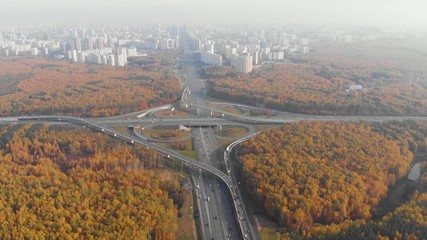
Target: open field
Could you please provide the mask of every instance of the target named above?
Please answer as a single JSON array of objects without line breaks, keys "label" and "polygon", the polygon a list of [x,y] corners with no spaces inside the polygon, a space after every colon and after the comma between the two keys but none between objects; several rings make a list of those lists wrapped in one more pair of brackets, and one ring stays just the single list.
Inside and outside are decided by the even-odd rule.
[{"label": "open field", "polygon": [[181,110],[178,109],[173,111],[171,109],[168,109],[164,110],[158,111],[154,113],[156,116],[163,117],[188,117],[189,115],[189,113],[187,111]]},{"label": "open field", "polygon": [[194,213],[193,204],[193,197],[191,189],[188,189],[184,190],[184,203],[182,207],[179,211],[180,216],[178,217],[177,240],[196,240],[197,236],[194,218],[193,217]]},{"label": "open field", "polygon": [[144,134],[152,138],[158,139],[161,140],[179,140],[190,136],[192,132],[188,131],[179,131],[177,126],[157,126],[155,127],[148,127],[144,128]]},{"label": "open field", "polygon": [[[242,109],[234,106],[230,106],[222,104],[211,103],[207,105],[212,108],[213,108],[226,112],[237,115],[241,115],[245,113]],[[214,113],[214,116],[218,117],[222,115],[219,113]]]},{"label": "open field", "polygon": [[236,126],[223,126],[222,129],[223,130],[217,129],[215,133],[220,137],[233,138],[238,138],[242,137],[246,134],[248,133],[248,129],[244,127]]}]

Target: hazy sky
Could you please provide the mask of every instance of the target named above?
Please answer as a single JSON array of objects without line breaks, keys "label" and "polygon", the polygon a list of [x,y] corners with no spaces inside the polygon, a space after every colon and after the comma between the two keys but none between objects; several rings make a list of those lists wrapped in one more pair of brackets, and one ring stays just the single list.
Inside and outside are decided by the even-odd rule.
[{"label": "hazy sky", "polygon": [[181,23],[185,21],[190,23],[225,24],[229,23],[264,24],[276,23],[328,24],[333,23],[337,24],[374,25],[394,25],[414,27],[427,27],[427,0],[421,0],[209,0],[86,0],[0,0],[0,24],[6,25],[23,24],[45,24],[50,23],[67,24],[132,23],[140,24],[145,23]]}]

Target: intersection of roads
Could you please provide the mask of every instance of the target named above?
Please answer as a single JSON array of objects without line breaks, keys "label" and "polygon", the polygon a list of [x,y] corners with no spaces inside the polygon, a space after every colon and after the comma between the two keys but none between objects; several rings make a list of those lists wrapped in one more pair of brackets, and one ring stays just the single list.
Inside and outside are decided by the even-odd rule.
[{"label": "intersection of roads", "polygon": [[[258,116],[238,115],[210,106],[206,93],[204,82],[197,74],[194,57],[190,54],[183,54],[181,60],[182,66],[179,74],[185,77],[181,102],[187,106],[192,116],[188,117],[156,118],[151,114],[157,111],[171,108],[171,105],[150,109],[143,113],[127,114],[125,119],[121,116],[108,118],[90,119],[62,116],[37,116],[0,118],[0,123],[11,124],[33,122],[54,123],[63,122],[87,127],[126,141],[132,144],[139,144],[157,150],[169,158],[180,160],[189,170],[192,179],[194,193],[199,214],[196,220],[199,226],[199,234],[202,239],[259,239],[256,227],[254,223],[246,210],[241,198],[234,171],[230,163],[229,154],[232,148],[255,135],[253,126],[257,124],[285,124],[290,122],[307,121],[379,121],[402,120],[427,120],[426,117],[359,116],[314,116],[288,113],[274,111],[273,116]],[[135,130],[134,125],[149,125],[153,126],[180,125],[191,127],[194,148],[198,156],[197,160],[183,155],[171,149],[165,147]],[[237,140],[224,149],[218,143],[213,127],[237,124],[251,130],[242,138]],[[262,110],[253,107],[230,103],[220,103],[232,107],[258,110]],[[113,126],[129,126],[129,135],[114,129]],[[222,117],[213,117],[212,112],[218,113]]]}]

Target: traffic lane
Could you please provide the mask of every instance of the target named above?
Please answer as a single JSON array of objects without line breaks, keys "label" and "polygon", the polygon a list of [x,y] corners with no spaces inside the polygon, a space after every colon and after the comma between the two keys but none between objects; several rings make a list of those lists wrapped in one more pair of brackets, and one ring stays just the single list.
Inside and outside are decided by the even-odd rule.
[{"label": "traffic lane", "polygon": [[[237,222],[234,213],[234,208],[232,203],[233,199],[231,197],[228,193],[225,185],[217,183],[212,187],[215,189],[216,195],[219,199],[219,203],[222,204],[223,213],[222,213],[226,223],[226,229],[227,235],[225,236],[231,239],[239,239],[239,234],[237,230],[238,223]],[[222,164],[222,154],[219,154],[220,150],[220,146],[216,142],[213,136],[213,132],[207,129],[207,139],[209,142],[209,146],[211,150],[210,156],[215,167],[220,167]]]},{"label": "traffic lane", "polygon": [[[225,213],[229,213],[233,210],[229,206],[229,204],[224,204],[224,200],[220,193],[222,191],[215,190],[215,186],[217,185],[217,181],[214,179],[204,175],[205,183],[206,194],[205,199],[211,203],[210,210],[212,219],[211,223],[216,233],[215,239],[227,239],[227,225],[231,224]],[[196,140],[196,147],[198,151],[202,154],[200,160],[209,164],[216,165],[214,161],[211,160],[211,152],[212,154],[211,146],[213,146],[208,137],[208,129],[200,129],[193,131],[197,133]],[[203,115],[207,114],[207,112],[203,110],[198,112],[198,114]]]},{"label": "traffic lane", "polygon": [[224,231],[225,237],[224,239],[239,239],[238,224],[235,217],[234,212],[233,201],[228,191],[227,187],[223,184],[217,181],[213,181],[216,182],[212,186],[211,192],[212,190],[217,200],[217,204],[221,205],[218,208],[220,212],[219,213],[224,220],[222,223],[222,231]]},{"label": "traffic lane", "polygon": [[[221,204],[227,202],[229,206],[230,211],[225,211],[230,214],[227,214],[230,222],[234,222],[237,231],[239,225],[238,221],[240,221],[240,226],[242,226],[242,234],[245,235],[248,229],[246,219],[245,212],[241,205],[236,207],[238,208],[236,215],[233,214],[235,210],[233,200],[230,195],[229,199],[225,199],[221,200]],[[218,145],[212,129],[204,129],[202,134],[206,141],[207,147],[211,149],[209,155],[212,160],[213,166],[217,167],[221,164],[221,160],[224,161],[223,154],[219,154],[220,147]],[[236,231],[235,230],[233,237],[237,237],[234,239],[239,239],[241,233]],[[205,109],[199,111],[207,113]],[[226,209],[226,206],[223,206],[223,209]],[[237,191],[239,189],[234,189]],[[235,218],[237,214],[237,219]],[[254,235],[250,234],[253,236],[258,236]],[[239,230],[240,231],[240,227]]]},{"label": "traffic lane", "polygon": [[206,239],[206,235],[204,227],[205,223],[204,222],[206,211],[202,209],[202,202],[200,196],[200,187],[198,179],[199,179],[199,172],[191,169],[190,168],[190,172],[194,187],[193,190],[194,188],[195,197],[197,205],[197,212],[195,212],[194,216],[195,220],[199,220],[199,228],[201,233],[200,233],[203,239]]},{"label": "traffic lane", "polygon": [[[228,187],[223,185],[222,192],[219,187],[215,193],[215,195],[218,200],[218,204],[221,204],[222,216],[225,220],[226,226],[225,225],[226,237],[222,239],[239,239],[240,234],[238,225],[239,226],[234,214],[234,207],[233,200],[228,190],[224,191],[224,187],[226,188]],[[218,144],[216,142],[214,135],[213,130],[208,128],[209,129],[202,129],[204,130],[199,132],[202,138],[202,145],[205,145],[206,149],[209,149],[209,153],[208,155],[211,160],[212,166],[216,166],[220,165],[222,158],[222,153],[219,157],[218,150],[220,149]],[[199,114],[209,114],[209,112],[203,109],[199,109]],[[204,103],[201,99],[196,99],[202,104]]]},{"label": "traffic lane", "polygon": [[[172,156],[188,164],[198,167],[200,167],[206,170],[210,171],[215,175],[219,177],[223,180],[229,185],[231,186],[231,182],[228,176],[213,167],[194,160],[177,153],[176,152],[156,144],[148,142],[142,138],[138,138],[136,133],[133,131],[131,131],[132,136],[125,135],[117,131],[106,126],[101,125],[87,120],[77,118],[69,117],[62,117],[52,117],[54,118],[58,118],[57,121],[66,121],[75,122],[81,124],[86,125],[96,130],[99,130],[105,133],[125,140],[130,142],[134,144],[141,144],[156,149],[156,150],[168,155],[168,158]],[[220,230],[218,234],[223,234]],[[52,119],[51,115],[50,117],[45,118]]]},{"label": "traffic lane", "polygon": [[[217,207],[221,212],[217,218],[225,219],[222,221],[227,224],[225,228],[226,228],[224,235],[219,239],[239,239],[239,227],[238,223],[232,221],[236,221],[234,214],[234,207],[230,193],[226,185],[227,191],[220,191],[219,189],[213,192],[215,199],[212,205],[218,205]],[[208,154],[209,145],[213,146],[213,142],[207,140],[205,143],[203,131],[199,130],[194,132],[200,132],[196,138],[196,150],[202,154],[201,161],[208,162],[210,157],[212,157],[212,148]],[[187,100],[191,101],[195,101],[195,102],[203,105],[204,101],[199,97],[192,94],[192,97]],[[196,111],[199,116],[208,115],[206,110],[204,110],[197,108]],[[195,85],[189,86],[193,91],[198,89],[192,87]],[[229,195],[229,200],[223,197]],[[234,234],[228,230],[232,231],[234,227]],[[222,192],[225,194],[218,194]],[[207,156],[203,156],[204,153]],[[218,159],[214,157],[215,160]]]},{"label": "traffic lane", "polygon": [[[224,224],[222,226],[226,233],[225,239],[239,239],[239,234],[237,230],[237,224],[234,214],[233,215],[234,210],[233,206],[230,201],[233,201],[227,191],[225,185],[221,185],[216,180],[213,184],[209,186],[214,194],[215,198],[217,199],[217,203],[223,205],[219,209],[221,216],[224,220]],[[203,135],[206,143],[210,153],[209,156],[211,160],[212,166],[218,166],[221,164],[222,158],[219,154],[220,148],[215,139],[213,135],[213,129],[203,129]]]},{"label": "traffic lane", "polygon": [[[216,205],[214,200],[210,193],[209,187],[208,187],[210,183],[208,182],[211,177],[207,175],[203,174],[199,174],[197,179],[199,194],[197,197],[200,204],[200,210],[201,214],[200,217],[202,218],[203,224],[201,227],[203,233],[204,239],[224,239],[223,237],[224,235],[220,229],[220,226],[216,222],[215,216],[218,220],[219,219],[216,214],[218,211],[218,205]],[[209,196],[209,201],[208,199]]]},{"label": "traffic lane", "polygon": [[202,173],[199,181],[200,191],[199,199],[200,199],[202,211],[203,211],[203,221],[205,225],[204,225],[200,227],[204,228],[205,234],[205,239],[210,239],[215,236],[215,231],[213,231],[212,226],[213,228],[210,217],[212,209],[208,206],[208,203],[206,197],[206,184]]},{"label": "traffic lane", "polygon": [[[223,215],[217,213],[222,213],[222,206],[219,204],[218,199],[215,194],[212,193],[213,178],[205,174],[201,174],[201,177],[198,178],[199,183],[199,187],[201,195],[198,196],[199,200],[202,202],[201,205],[203,213],[204,226],[202,226],[205,233],[205,239],[226,239],[226,235],[225,228],[222,224],[226,221]],[[202,155],[207,155],[205,151],[206,151],[206,146],[203,145],[203,141],[199,140],[203,138],[201,129],[193,129],[194,138],[196,139],[195,143],[196,151],[201,157],[200,161],[205,162],[209,160],[205,157]]]},{"label": "traffic lane", "polygon": [[202,212],[204,212],[202,217],[204,222],[205,238],[206,236],[208,240],[214,237],[214,239],[225,239],[225,227],[220,225],[225,221],[224,215],[217,214],[222,212],[220,203],[212,190],[214,178],[212,176],[204,174],[200,174],[202,176],[195,180],[199,183],[199,193],[198,198],[201,202]]},{"label": "traffic lane", "polygon": [[[225,239],[226,232],[226,228],[223,224],[227,221],[222,213],[224,212],[221,205],[221,199],[217,195],[214,189],[216,181],[211,177],[203,174],[202,179],[204,183],[204,188],[203,186],[204,193],[203,200],[206,201],[206,204],[209,204],[209,209],[207,206],[207,209],[210,214],[209,218],[208,216],[210,227],[211,225],[214,230],[213,238],[217,239]],[[205,154],[205,146],[201,146],[198,148],[202,149],[201,153]],[[208,162],[209,157],[203,157],[201,161]]]},{"label": "traffic lane", "polygon": [[208,212],[210,213],[209,215],[210,223],[214,231],[214,233],[212,236],[216,239],[225,239],[225,229],[222,225],[225,220],[221,210],[222,206],[214,192],[212,192],[212,190],[213,178],[204,175],[203,177],[205,180],[205,200],[206,202],[209,206]]}]

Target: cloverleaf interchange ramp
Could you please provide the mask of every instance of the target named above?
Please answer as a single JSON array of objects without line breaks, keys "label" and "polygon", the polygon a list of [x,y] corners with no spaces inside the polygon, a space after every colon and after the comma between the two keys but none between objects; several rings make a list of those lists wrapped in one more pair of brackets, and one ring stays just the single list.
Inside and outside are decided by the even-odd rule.
[{"label": "cloverleaf interchange ramp", "polygon": [[[137,133],[132,124],[141,123],[148,123],[152,120],[142,120],[133,121],[121,120],[107,121],[104,119],[87,119],[75,117],[63,116],[26,116],[28,117],[8,118],[0,118],[0,122],[11,123],[44,122],[42,123],[64,123],[82,126],[98,131],[123,140],[132,144],[139,144],[155,150],[168,156],[179,160],[187,166],[197,169],[201,169],[215,176],[223,182],[224,182],[233,200],[234,213],[239,220],[239,215],[247,217],[246,211],[241,211],[237,210],[237,200],[241,199],[239,191],[234,186],[236,185],[230,172],[230,163],[229,154],[232,148],[256,135],[257,134],[250,134],[234,142],[227,147],[224,153],[224,160],[226,165],[227,173],[223,172],[217,168],[206,163],[188,157],[153,142],[148,138]],[[425,121],[427,118],[423,117],[397,117],[357,116],[346,117],[328,116],[298,116],[282,119],[282,124],[285,122],[312,121],[367,121],[420,120]],[[184,118],[164,119],[157,124],[162,125],[168,125],[172,124],[189,125],[195,127],[211,127],[220,125],[237,124],[231,120],[227,120],[229,116],[224,113],[225,118]],[[109,124],[114,125],[129,126],[130,135],[125,134],[111,128]],[[241,122],[248,122],[252,117],[235,115],[232,118],[240,118],[240,125],[246,126]],[[262,118],[258,117],[250,123],[263,123]],[[240,225],[241,237],[245,234],[241,221],[238,221]],[[214,109],[204,107],[206,110],[217,111]],[[276,118],[274,123],[279,124]],[[271,125],[271,120],[266,122]],[[255,236],[250,239],[255,239]]]},{"label": "cloverleaf interchange ramp", "polygon": [[189,165],[195,167],[202,169],[213,174],[218,177],[226,183],[230,185],[231,181],[228,176],[219,170],[211,166],[195,160],[162,146],[149,141],[141,135],[134,133],[130,136],[122,133],[107,126],[91,121],[81,118],[62,116],[32,116],[30,117],[19,117],[18,120],[21,121],[51,122],[63,122],[85,126],[94,130],[100,131],[111,136],[118,138],[133,144],[138,144],[146,146],[156,150],[168,156],[176,158]]},{"label": "cloverleaf interchange ramp", "polygon": [[[103,125],[93,121],[75,117],[59,116],[32,116],[30,117],[20,117],[16,119],[21,122],[59,122],[78,125],[102,132],[116,138],[121,139],[132,144],[139,144],[154,149],[159,152],[165,154],[168,158],[172,157],[181,161],[186,165],[194,168],[201,169],[215,176],[225,183],[232,197],[234,209],[237,209],[236,200],[235,198],[238,194],[232,186],[233,182],[229,176],[218,169],[203,162],[192,159],[167,148],[149,141],[144,137],[136,133],[133,127],[130,127],[130,131],[131,135],[127,135],[113,129],[108,126]],[[237,214],[237,210],[233,213]]]},{"label": "cloverleaf interchange ramp", "polygon": [[[209,192],[212,200],[209,207],[207,201],[203,202],[201,211],[207,212],[207,218],[209,223],[209,212],[222,210],[234,216],[237,221],[233,228],[238,231],[238,235],[232,235],[231,239],[258,239],[259,237],[249,221],[245,221],[248,215],[241,201],[240,193],[230,164],[229,154],[232,148],[244,141],[256,135],[251,133],[229,145],[223,152],[223,159],[212,155],[209,161],[205,156],[205,161],[192,159],[160,145],[148,138],[137,133],[134,126],[140,125],[155,125],[159,126],[182,125],[201,130],[196,139],[202,145],[200,151],[210,155],[215,149],[211,131],[202,134],[201,128],[209,128],[224,125],[238,125],[252,128],[252,125],[261,124],[271,125],[275,124],[280,125],[292,122],[305,121],[362,121],[427,120],[425,117],[403,117],[381,116],[317,116],[296,114],[274,111],[274,116],[252,116],[235,114],[211,107],[207,103],[212,102],[204,98],[205,93],[203,83],[194,72],[194,67],[189,67],[188,73],[192,79],[187,82],[188,86],[184,87],[181,102],[187,105],[193,112],[197,112],[197,116],[176,118],[177,117],[166,117],[159,118],[151,116],[153,112],[170,108],[174,106],[170,104],[152,109],[148,109],[143,113],[129,114],[107,118],[90,119],[62,116],[33,116],[14,118],[0,118],[0,123],[18,123],[37,122],[59,124],[71,124],[86,127],[96,131],[104,133],[132,144],[139,144],[155,150],[171,158],[177,159],[190,168],[201,169],[208,173],[209,178],[218,179],[226,185],[224,193],[231,196],[226,201],[221,198],[215,199],[211,196],[219,193]],[[211,232],[211,225],[219,226],[219,220],[210,223],[209,230],[202,237],[210,240],[214,235],[216,239],[225,239],[226,233],[220,233],[224,231],[217,227]],[[240,104],[222,103],[234,107],[261,111],[266,110]],[[111,126],[128,126],[130,135],[115,130]],[[218,165],[223,160],[225,164],[226,173],[219,169]],[[201,188],[203,180],[210,186],[211,179],[204,180],[203,175],[199,182]],[[221,114],[221,118],[213,117],[213,112]],[[224,216],[218,215],[218,219],[224,220]],[[223,207],[226,203],[232,207]]]}]

